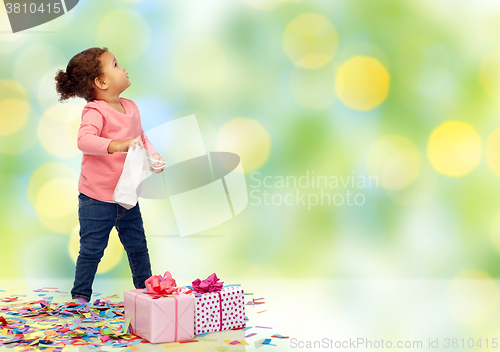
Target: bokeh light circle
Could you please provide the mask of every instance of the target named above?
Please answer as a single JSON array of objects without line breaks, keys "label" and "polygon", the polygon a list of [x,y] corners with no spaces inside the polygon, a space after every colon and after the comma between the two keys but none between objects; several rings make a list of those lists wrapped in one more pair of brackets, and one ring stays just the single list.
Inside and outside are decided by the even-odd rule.
[{"label": "bokeh light circle", "polygon": [[132,62],[142,56],[149,46],[150,38],[150,32],[148,24],[141,15],[133,11],[119,8],[111,11],[103,17],[97,27],[96,36],[96,41],[99,46],[108,48],[115,56],[119,65],[123,66],[124,63]]},{"label": "bokeh light circle", "polygon": [[296,65],[305,68],[312,69],[316,69],[324,65],[330,61],[336,52],[338,43],[338,35],[336,30],[332,23],[325,17],[321,15],[313,13],[306,13],[298,16],[288,23],[285,29],[283,39],[283,48],[288,58]]},{"label": "bokeh light circle", "polygon": [[68,233],[74,225],[77,218],[77,196],[78,194],[74,180],[62,177],[53,179],[43,185],[36,196],[34,207],[37,214],[45,227],[55,232],[62,233]]},{"label": "bokeh light circle", "polygon": [[495,99],[500,99],[500,49],[497,49],[486,56],[483,60],[480,66],[479,73],[479,80],[481,85],[487,94],[491,97]]},{"label": "bokeh light circle", "polygon": [[375,142],[370,149],[367,155],[366,164],[367,171],[370,176],[377,176],[379,185],[385,189],[392,190],[399,190],[405,188],[416,180],[419,175],[421,166],[421,156],[415,146],[408,138],[397,135],[386,135]]},{"label": "bokeh light circle", "polygon": [[77,137],[81,119],[83,104],[65,103],[64,104],[56,103],[44,113],[39,123],[38,136],[44,148],[51,154],[59,157],[68,158],[72,157],[80,153],[77,147]]},{"label": "bokeh light circle", "polygon": [[174,53],[172,61],[172,69],[174,77],[179,84],[188,89],[194,91],[208,91],[221,85],[226,78],[228,61],[227,56],[222,47],[214,41],[201,39],[198,41],[190,41],[179,43]]},{"label": "bokeh light circle", "polygon": [[55,232],[68,234],[74,227],[78,220],[78,193],[77,189],[78,179],[78,175],[72,168],[65,164],[52,162],[43,165],[33,172],[28,183],[28,198],[39,218],[45,227]]},{"label": "bokeh light circle", "polygon": [[[41,107],[44,111],[48,109],[54,105],[54,103],[58,101],[59,96],[56,90],[56,85],[55,76],[57,71],[63,67],[56,67],[54,66],[45,73],[41,78],[39,84],[37,88],[37,95],[36,93],[37,100]],[[69,102],[73,104],[81,99],[79,98],[75,99],[70,99]],[[86,104],[82,104],[82,108],[83,106]],[[66,102],[62,103],[65,104]]]},{"label": "bokeh light circle", "polygon": [[340,100],[347,106],[353,109],[364,111],[370,110],[378,106],[387,98],[389,90],[390,80],[389,74],[385,67],[375,58],[364,56],[356,56],[349,59],[339,67],[335,80],[335,89]]},{"label": "bokeh light circle", "polygon": [[487,140],[485,148],[485,158],[487,164],[491,170],[495,175],[500,176],[500,127],[491,133]]},{"label": "bokeh light circle", "polygon": [[[35,128],[33,128],[33,124],[36,124],[38,117],[32,109],[29,117],[27,121],[22,128],[15,132],[7,136],[0,136],[0,152],[4,154],[11,155],[20,155],[26,152],[32,148],[38,141]],[[25,167],[29,166],[26,163]]]},{"label": "bokeh light circle", "polygon": [[256,170],[266,163],[269,158],[271,147],[271,138],[267,130],[263,127],[261,123],[253,119],[247,118],[235,118],[222,127],[218,135],[216,145],[217,151],[221,151],[233,152],[240,156],[243,168],[245,173],[249,173]]},{"label": "bokeh light circle", "polygon": [[427,155],[432,166],[440,173],[447,176],[456,177],[461,177],[472,171],[479,163],[481,159],[482,147],[482,142],[481,138],[477,132],[472,126],[465,122],[457,121],[447,121],[436,128],[431,134],[428,142],[427,151]]},{"label": "bokeh light circle", "polygon": [[388,193],[392,200],[401,205],[415,207],[426,203],[434,197],[438,183],[438,175],[430,165],[421,163],[420,171],[418,177],[413,182],[403,189],[393,191]]},{"label": "bokeh light circle", "polygon": [[56,65],[58,66],[67,61],[67,59],[58,48],[45,43],[43,44],[39,44],[29,45],[21,52],[17,56],[14,67],[14,79],[25,87],[29,91],[36,88],[39,85],[41,77],[47,73],[52,67]]},{"label": "bokeh light circle", "polygon": [[24,101],[29,102],[29,96],[25,89],[19,82],[11,80],[0,80],[0,101],[7,100],[7,99],[20,100]]},{"label": "bokeh light circle", "polygon": [[[97,274],[102,274],[107,272],[117,266],[121,260],[124,250],[119,238],[116,228],[113,228],[110,233],[107,247],[106,248],[97,269]],[[80,246],[80,238],[79,233],[80,227],[76,226],[71,232],[69,244],[68,248],[69,254],[74,263],[76,264],[79,252]]]},{"label": "bokeh light circle", "polygon": [[32,205],[34,204],[38,193],[43,185],[53,179],[61,177],[66,178],[75,179],[76,183],[78,180],[78,176],[76,172],[68,165],[64,163],[50,162],[44,164],[38,168],[31,174],[30,179],[28,185],[28,198]]},{"label": "bokeh light circle", "polygon": [[74,185],[72,180],[65,178],[56,178],[49,181],[42,186],[36,197],[35,205],[35,209],[40,217],[53,218],[58,219],[63,218],[73,211],[75,200],[68,197],[61,196],[60,193],[74,193]]},{"label": "bokeh light circle", "polygon": [[498,287],[493,279],[487,273],[476,270],[465,270],[456,275],[448,284],[446,295],[446,305],[451,315],[458,321],[467,325],[474,325],[483,321],[492,315],[498,307],[499,293]]},{"label": "bokeh light circle", "polygon": [[9,136],[20,130],[27,122],[31,109],[28,94],[21,84],[15,81],[7,80],[0,80],[0,136]]},{"label": "bokeh light circle", "polygon": [[0,101],[0,136],[10,135],[14,133],[24,126],[28,119],[30,111],[30,106],[29,102],[21,100],[13,99],[9,99]]},{"label": "bokeh light circle", "polygon": [[315,70],[311,70],[295,67],[292,71],[290,79],[290,89],[293,97],[300,105],[312,109],[317,109],[319,110],[327,108],[333,104],[335,100],[335,93],[331,81],[334,74],[327,69],[323,68]]}]

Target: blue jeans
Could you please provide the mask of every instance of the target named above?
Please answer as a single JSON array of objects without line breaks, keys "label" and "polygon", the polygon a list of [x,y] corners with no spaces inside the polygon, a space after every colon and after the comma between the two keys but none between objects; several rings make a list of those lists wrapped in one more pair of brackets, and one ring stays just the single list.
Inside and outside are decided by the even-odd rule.
[{"label": "blue jeans", "polygon": [[128,210],[117,204],[104,202],[94,199],[79,193],[79,208],[78,212],[80,225],[80,250],[76,264],[75,279],[71,294],[73,299],[82,298],[89,302],[92,292],[92,285],[98,266],[108,242],[110,232],[114,225],[118,232],[120,240],[127,254],[135,288],[144,288],[146,279],[152,275],[146,239],[139,204]]}]

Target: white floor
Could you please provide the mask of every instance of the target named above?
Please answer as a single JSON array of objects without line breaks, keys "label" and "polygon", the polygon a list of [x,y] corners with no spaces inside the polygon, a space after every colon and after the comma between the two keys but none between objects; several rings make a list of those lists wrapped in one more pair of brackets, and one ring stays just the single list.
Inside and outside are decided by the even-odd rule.
[{"label": "white floor", "polygon": [[[412,347],[421,350],[478,350],[491,349],[496,343],[500,344],[499,282],[491,280],[448,280],[361,279],[357,280],[244,280],[239,282],[247,293],[255,293],[250,298],[265,298],[265,304],[256,306],[246,306],[247,326],[253,327],[246,331],[230,331],[211,334],[205,337],[219,341],[186,344],[180,347],[167,348],[162,345],[140,345],[140,350],[159,351],[217,351],[216,346],[227,346],[229,351],[243,350],[276,351],[305,351],[348,349],[365,350],[369,351],[384,348]],[[39,300],[38,294],[31,291],[43,287],[57,287],[62,291],[68,291],[72,288],[69,280],[0,280],[1,298],[13,295],[29,295],[23,300]],[[124,290],[131,289],[129,280],[96,280],[94,290],[106,296],[117,293],[122,300]],[[239,340],[251,333],[258,334],[245,340],[251,345],[227,345],[223,339]],[[275,334],[289,336],[289,339],[272,339],[273,346],[263,346],[258,342]],[[99,351],[81,347],[70,351]],[[428,348],[431,341],[438,348]],[[269,329],[258,328],[254,326],[273,327]],[[25,289],[13,291],[25,285]],[[123,350],[107,348],[116,351]]]}]

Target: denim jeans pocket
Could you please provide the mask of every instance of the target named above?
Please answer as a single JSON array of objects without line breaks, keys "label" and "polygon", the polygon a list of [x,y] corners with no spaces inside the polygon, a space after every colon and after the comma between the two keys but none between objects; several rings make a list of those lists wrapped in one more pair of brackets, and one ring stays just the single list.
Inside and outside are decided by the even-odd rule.
[{"label": "denim jeans pocket", "polygon": [[78,197],[79,199],[79,207],[87,205],[93,202],[95,199],[89,197],[81,193],[80,193]]}]

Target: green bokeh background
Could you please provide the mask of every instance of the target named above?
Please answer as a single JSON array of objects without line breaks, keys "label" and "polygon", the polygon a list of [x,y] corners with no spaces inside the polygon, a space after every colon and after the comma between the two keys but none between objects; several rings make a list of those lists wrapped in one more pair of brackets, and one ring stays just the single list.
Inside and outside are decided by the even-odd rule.
[{"label": "green bokeh background", "polygon": [[[13,98],[28,101],[30,109],[26,123],[13,133],[0,132],[0,278],[72,278],[75,266],[69,251],[71,233],[77,225],[76,199],[81,152],[67,157],[49,151],[42,142],[41,117],[58,102],[52,77],[77,53],[92,46],[107,46],[129,73],[132,85],[122,96],[134,100],[139,106],[144,130],[191,113],[196,113],[207,150],[218,150],[221,130],[237,117],[257,121],[271,138],[269,157],[258,136],[241,125],[238,134],[255,141],[245,145],[261,163],[253,177],[263,181],[264,176],[300,177],[311,173],[328,177],[371,176],[366,166],[375,142],[388,135],[402,136],[411,141],[420,156],[419,170],[414,181],[396,191],[379,186],[350,191],[364,194],[364,205],[354,206],[255,205],[255,198],[250,197],[247,209],[229,222],[187,238],[179,238],[169,201],[140,200],[155,274],[169,270],[175,275],[194,279],[215,272],[221,277],[341,278],[362,277],[451,277],[466,269],[480,270],[496,278],[500,273],[500,254],[495,245],[498,231],[494,219],[500,208],[500,180],[486,160],[488,136],[500,126],[498,98],[481,84],[480,73],[483,60],[498,48],[500,5],[490,1],[461,2],[420,0],[408,1],[385,0],[303,1],[268,0],[162,1],[82,0],[71,12],[49,23],[12,35],[4,7],[0,8],[0,103]],[[460,177],[445,176],[433,167],[428,156],[428,142],[432,132],[446,121],[466,121],[481,137],[481,155],[473,169]],[[337,95],[334,84],[340,66],[357,55],[378,59],[390,76],[389,96],[374,108],[364,112],[348,106]],[[319,68],[298,67],[285,53],[283,40],[288,23],[304,13],[318,14],[328,19],[338,33],[338,43],[325,43],[335,49],[332,58]],[[51,162],[74,171],[65,175],[75,188],[63,186],[52,196],[56,203],[69,198],[75,212],[61,216],[72,225],[65,231],[56,231],[45,225],[28,192],[34,173]],[[131,276],[124,253],[113,253],[120,260],[99,277],[125,278]],[[71,126],[44,137],[50,140],[70,139],[76,148],[76,131]],[[312,102],[318,95],[325,96],[325,106],[307,106],[294,93],[294,89]],[[296,188],[267,188],[271,194],[296,193]],[[178,78],[178,69],[185,63],[196,63],[186,69],[187,81]],[[248,172],[246,176],[249,189],[263,192]],[[17,117],[13,113],[0,117],[2,129]],[[320,188],[307,188],[299,192],[319,194]],[[346,193],[346,189],[325,189],[329,194]],[[54,171],[44,182],[62,177]],[[63,104],[83,107],[83,100]],[[54,203],[45,198],[49,214]],[[497,83],[494,69],[487,76]],[[61,221],[55,213],[51,223]],[[59,116],[62,127],[67,116]],[[60,149],[68,144],[55,142]]]}]

